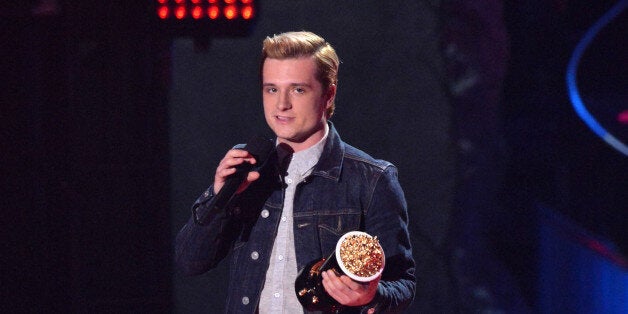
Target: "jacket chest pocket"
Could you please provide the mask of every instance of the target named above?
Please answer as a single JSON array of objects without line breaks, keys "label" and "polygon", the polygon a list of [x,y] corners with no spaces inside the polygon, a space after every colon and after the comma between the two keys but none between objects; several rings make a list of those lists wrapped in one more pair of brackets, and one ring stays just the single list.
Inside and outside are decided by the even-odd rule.
[{"label": "jacket chest pocket", "polygon": [[324,213],[317,215],[317,226],[321,248],[325,252],[332,250],[334,250],[337,242],[341,236],[350,231],[361,230],[362,226],[361,222],[362,220],[361,210],[357,209],[345,209],[335,213]]}]

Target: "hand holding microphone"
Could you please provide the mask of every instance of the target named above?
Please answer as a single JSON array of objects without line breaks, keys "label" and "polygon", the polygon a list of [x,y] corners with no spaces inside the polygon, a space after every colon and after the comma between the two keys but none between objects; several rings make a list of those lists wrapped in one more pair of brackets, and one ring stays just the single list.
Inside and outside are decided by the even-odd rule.
[{"label": "hand holding microphone", "polygon": [[[251,153],[241,148],[234,147],[233,149],[229,150],[219,164],[216,170],[213,187],[214,189],[214,194],[219,194],[225,184],[234,176],[240,176],[245,174],[244,168],[251,168],[256,166],[257,161]],[[240,193],[245,190],[248,185],[259,178],[259,173],[256,171],[251,171],[246,173],[246,177],[242,177],[243,181],[241,185],[236,189],[236,194]],[[239,175],[235,173],[240,172]]]},{"label": "hand holding microphone", "polygon": [[202,225],[206,223],[207,217],[212,215],[218,210],[224,210],[236,194],[240,193],[246,189],[251,183],[259,178],[260,174],[252,169],[262,165],[269,156],[272,151],[274,146],[270,140],[260,136],[255,136],[244,145],[237,145],[232,149],[228,151],[217,167],[213,186],[215,195],[207,206],[211,209],[195,219],[197,223]]}]

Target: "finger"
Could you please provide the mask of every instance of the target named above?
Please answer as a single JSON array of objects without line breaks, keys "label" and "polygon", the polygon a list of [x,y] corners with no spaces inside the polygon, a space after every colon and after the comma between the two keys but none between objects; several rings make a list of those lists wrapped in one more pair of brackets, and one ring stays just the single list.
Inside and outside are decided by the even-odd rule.
[{"label": "finger", "polygon": [[221,161],[222,162],[220,163],[225,165],[230,164],[234,162],[239,163],[241,159],[242,160],[245,160],[251,162],[254,160],[254,157],[248,152],[244,150],[240,149],[232,149],[228,151],[227,152]]},{"label": "finger", "polygon": [[230,167],[234,167],[241,164],[245,162],[252,164],[256,164],[255,158],[251,157],[253,156],[227,156],[223,159],[219,165],[219,167],[230,168]]},{"label": "finger", "polygon": [[216,169],[216,172],[214,178],[214,186],[219,189],[226,181],[228,177],[232,175],[236,172],[236,168],[230,168],[220,167]]},{"label": "finger", "polygon": [[[342,304],[344,300],[343,301],[344,296],[339,293],[329,278],[325,278],[322,282],[323,287],[327,294],[335,300]],[[322,275],[327,277],[329,277],[325,274]]]},{"label": "finger", "polygon": [[219,167],[216,172],[216,176],[220,179],[223,179],[236,172],[237,169],[234,167]]},{"label": "finger", "polygon": [[247,162],[251,164],[255,164],[256,162],[252,155],[245,151],[236,149],[234,149],[227,152],[227,153],[220,162],[217,168],[216,173],[216,179],[224,179],[228,176],[232,174],[236,171],[235,167],[245,162]]},{"label": "finger", "polygon": [[[237,166],[245,162],[247,162],[251,164],[255,164],[256,162],[252,155],[248,152],[244,150],[240,149],[233,149],[228,151],[220,162],[216,170],[214,177],[214,192],[217,193],[222,187],[226,181],[228,177],[234,174],[237,170]],[[256,180],[255,175],[251,178],[251,182],[252,181]],[[244,188],[239,189],[240,192],[244,190]]]},{"label": "finger", "polygon": [[241,149],[232,149],[227,152],[226,156],[239,158],[248,157],[252,157],[252,156],[248,151]]},{"label": "finger", "polygon": [[347,276],[345,275],[343,275],[338,279],[342,282],[352,290],[355,290],[364,289],[367,285],[359,283],[353,280]]},{"label": "finger", "polygon": [[246,181],[248,182],[252,182],[255,181],[260,178],[260,173],[256,171],[252,171],[248,173]]},{"label": "finger", "polygon": [[327,280],[322,282],[328,294],[341,304],[349,306],[358,306],[370,303],[376,293],[379,280],[379,276],[374,280],[368,283],[363,283],[357,282],[345,275],[339,276],[335,276],[331,271],[323,274]]},{"label": "finger", "polygon": [[345,304],[351,300],[351,292],[350,288],[345,285],[332,271],[327,271],[323,273],[323,285],[327,293],[333,298],[341,304]]},{"label": "finger", "polygon": [[240,186],[237,190],[236,193],[238,194],[242,192],[247,189],[250,184],[254,181],[258,179],[259,179],[260,175],[259,172],[251,171],[253,172],[249,172],[246,179]]},{"label": "finger", "polygon": [[228,150],[227,156],[229,156],[233,158],[240,158],[245,160],[243,161],[245,161],[255,165],[256,161],[253,155],[248,152],[248,151],[240,149],[233,149],[229,151]]},{"label": "finger", "polygon": [[339,285],[336,278],[335,279],[335,274],[329,272],[329,271],[326,271],[322,272],[323,281],[322,282],[325,289],[330,295],[337,293],[340,290]]}]

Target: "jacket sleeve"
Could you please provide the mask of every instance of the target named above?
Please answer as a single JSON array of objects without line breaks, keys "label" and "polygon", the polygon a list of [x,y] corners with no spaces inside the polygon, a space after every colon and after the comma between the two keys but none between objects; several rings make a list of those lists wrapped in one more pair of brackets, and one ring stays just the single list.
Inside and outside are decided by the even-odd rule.
[{"label": "jacket sleeve", "polygon": [[378,238],[385,254],[385,265],[375,298],[368,304],[362,307],[362,312],[366,313],[370,309],[374,308],[376,313],[394,313],[403,312],[411,303],[414,298],[416,286],[415,269],[415,262],[412,255],[412,250],[409,236],[407,206],[405,197],[397,178],[397,169],[390,164],[381,175],[374,188],[371,200],[365,214],[365,226],[366,232]]},{"label": "jacket sleeve", "polygon": [[[175,242],[175,264],[180,272],[185,275],[198,275],[206,272],[213,268],[227,255],[239,233],[239,227],[236,219],[231,216],[228,210],[217,211],[207,206],[215,195],[213,193],[213,186],[210,186],[195,202],[192,207],[192,214],[190,218],[177,235]],[[195,218],[209,213],[206,225],[201,225],[197,223]]]}]

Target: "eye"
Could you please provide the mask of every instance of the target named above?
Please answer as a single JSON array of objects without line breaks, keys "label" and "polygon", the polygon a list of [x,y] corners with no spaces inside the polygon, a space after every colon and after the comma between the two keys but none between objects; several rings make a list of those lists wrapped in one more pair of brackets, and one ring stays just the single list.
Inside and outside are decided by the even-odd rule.
[{"label": "eye", "polygon": [[265,90],[266,93],[276,93],[277,91],[278,90],[274,87],[267,87]]},{"label": "eye", "polygon": [[305,89],[301,87],[295,87],[294,91],[299,94],[301,94],[305,93]]}]

